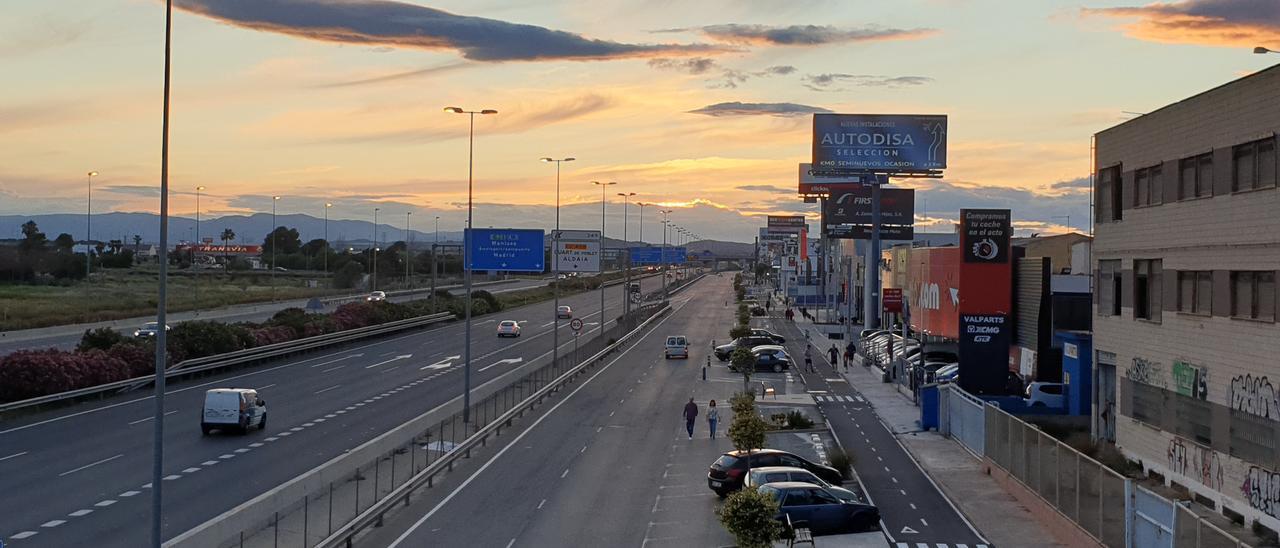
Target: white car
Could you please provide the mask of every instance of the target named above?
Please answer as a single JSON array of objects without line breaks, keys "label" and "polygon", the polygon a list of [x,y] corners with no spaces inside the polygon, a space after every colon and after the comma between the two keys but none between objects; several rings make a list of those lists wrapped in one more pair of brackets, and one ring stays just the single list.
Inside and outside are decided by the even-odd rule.
[{"label": "white car", "polygon": [[386,300],[386,296],[385,292],[381,291],[372,291],[366,298],[366,302],[380,302]]},{"label": "white car", "polygon": [[[159,324],[156,322],[148,322],[138,329],[134,331],[134,337],[145,338],[153,337],[159,333]],[[171,330],[170,326],[166,325],[164,330],[167,332]]]},{"label": "white car", "polygon": [[557,319],[570,319],[573,317],[571,307],[567,305],[559,305],[556,312]]},{"label": "white car", "polygon": [[201,421],[201,430],[203,435],[208,435],[215,429],[226,431],[234,429],[245,435],[252,426],[257,426],[260,430],[265,429],[267,422],[267,406],[254,389],[231,388],[207,389]]},{"label": "white car", "polygon": [[519,324],[517,321],[509,320],[500,321],[497,327],[497,337],[519,337],[521,333],[521,329]]},{"label": "white car", "polygon": [[673,335],[667,337],[664,347],[664,359],[678,358],[689,359],[688,346],[688,342],[686,337],[682,335]]},{"label": "white car", "polygon": [[1066,384],[1049,382],[1034,382],[1026,387],[1026,396],[1028,405],[1034,407],[1041,407],[1060,408],[1065,406],[1065,394]]}]

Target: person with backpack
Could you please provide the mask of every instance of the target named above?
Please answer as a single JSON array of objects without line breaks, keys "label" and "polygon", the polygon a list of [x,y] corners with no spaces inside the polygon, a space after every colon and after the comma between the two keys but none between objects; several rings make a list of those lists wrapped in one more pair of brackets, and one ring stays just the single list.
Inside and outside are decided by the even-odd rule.
[{"label": "person with backpack", "polygon": [[829,362],[833,369],[837,367],[839,363],[839,351],[837,348],[836,344],[833,343],[828,351]]},{"label": "person with backpack", "polygon": [[846,346],[843,356],[844,360],[844,368],[847,373],[851,361],[856,352],[856,346],[854,342],[850,341]]}]

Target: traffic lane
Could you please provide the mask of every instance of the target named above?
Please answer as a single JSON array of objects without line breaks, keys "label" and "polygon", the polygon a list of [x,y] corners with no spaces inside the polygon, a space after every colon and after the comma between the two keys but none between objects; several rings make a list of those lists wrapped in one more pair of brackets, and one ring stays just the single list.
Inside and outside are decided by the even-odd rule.
[{"label": "traffic lane", "polygon": [[[640,545],[647,525],[637,522],[635,509],[614,509],[621,503],[632,502],[648,511],[653,497],[617,496],[619,488],[656,490],[663,471],[661,456],[666,455],[673,430],[679,429],[679,403],[686,392],[672,389],[671,378],[678,376],[691,383],[698,372],[694,360],[669,362],[661,357],[666,334],[676,332],[696,334],[699,329],[715,330],[712,321],[691,322],[689,311],[700,307],[676,304],[682,308],[661,322],[635,345],[597,373],[526,430],[531,436],[522,434],[507,442],[507,447],[481,466],[478,459],[464,464],[466,471],[443,478],[441,488],[374,534],[371,545],[388,545],[401,535],[400,546],[444,545],[521,545],[563,545],[566,539],[588,539],[594,545],[619,545],[627,542],[602,541],[601,535],[619,534]],[[480,531],[467,527],[474,515],[499,516]],[[546,535],[555,540],[546,544],[535,539]],[[699,294],[712,289],[696,287],[689,292]],[[565,512],[587,512],[591,515],[565,516]],[[483,467],[471,477],[466,475],[477,466]],[[408,521],[423,519],[416,527]],[[493,493],[504,493],[496,501]],[[611,512],[605,520],[600,512]]]},{"label": "traffic lane", "polygon": [[[418,414],[419,410],[411,405],[395,409],[393,413],[380,415],[376,421],[361,423],[368,428],[364,436],[357,436],[350,439],[349,445],[334,445],[332,440],[346,432],[345,430],[320,435],[317,439],[322,441],[322,445],[300,454],[305,455],[317,455],[315,459],[308,460],[303,467],[297,458],[284,459],[289,463],[283,470],[273,471],[260,475],[267,485],[274,485],[282,482],[313,465],[317,465],[331,457],[344,447],[353,446],[387,430]],[[174,424],[175,418],[171,417],[166,423],[166,462],[171,464],[166,468],[173,468],[175,473],[170,475],[181,476],[180,471],[193,468],[200,469],[199,462],[208,462],[216,456],[210,453],[217,453],[207,440],[202,440],[198,434],[198,417],[185,423],[181,422]],[[138,472],[130,479],[138,481],[143,481],[150,454],[149,451],[109,455],[115,459],[110,463],[125,470],[132,470]],[[461,390],[461,381],[454,374],[453,387],[444,393],[426,394],[429,402],[434,394],[439,403],[456,396]],[[351,394],[358,398],[387,387],[376,384],[369,390],[357,385],[352,385],[342,389],[341,392]],[[278,404],[268,407],[274,411],[268,415],[273,418],[270,422],[273,428],[280,427],[282,416],[287,417],[288,406]],[[182,525],[193,526],[208,516],[200,515],[186,520],[186,513],[170,517],[169,522],[172,523],[176,520],[183,522],[191,521]],[[209,487],[220,493],[226,491],[232,498],[226,501],[229,507],[239,502],[235,490],[218,489],[217,481]],[[492,371],[488,376],[481,372],[476,375],[476,385],[485,382],[489,376],[496,376],[507,371],[504,369]],[[295,401],[291,397],[280,401],[292,401],[298,409],[310,409],[319,407],[304,401]],[[198,409],[201,399],[199,392],[190,392],[195,394],[194,399],[185,403]],[[365,379],[395,379],[395,375],[367,375]],[[117,474],[104,475],[101,477],[110,478],[112,486],[119,481],[119,477],[128,477]],[[317,417],[311,422],[303,423],[304,426],[312,426],[326,421],[325,417]],[[31,504],[23,508],[38,508],[43,512],[46,505],[38,504]],[[299,386],[293,388],[309,391],[319,385]],[[17,517],[24,514],[20,508],[8,515]],[[117,486],[121,489],[129,490],[131,484]],[[200,477],[212,478],[220,475],[204,474]],[[403,385],[394,391],[398,392],[407,387]],[[149,429],[142,433],[144,437],[149,436]],[[370,400],[366,400],[356,404],[362,406]],[[128,440],[124,440],[123,446],[131,445]],[[322,380],[312,382],[328,383],[332,381]],[[319,389],[316,393],[329,391],[326,389]],[[113,489],[98,489],[102,492],[110,491]],[[479,358],[485,358],[486,354],[480,354]],[[346,409],[334,411],[340,414]],[[29,475],[33,480],[38,475]],[[224,467],[220,470],[227,470],[231,467]],[[74,490],[77,486],[73,485],[69,487]],[[305,396],[299,398],[299,400],[306,400]],[[61,492],[57,488],[51,492]],[[186,433],[195,432],[194,436]],[[551,343],[547,343],[548,351]],[[494,352],[502,352],[501,348]],[[406,366],[406,370],[414,368]],[[101,534],[98,530],[93,534]],[[372,366],[382,362],[375,362]],[[387,367],[401,367],[397,365]],[[289,423],[284,427],[291,427]],[[142,461],[131,463],[128,461]],[[204,499],[211,498],[205,495]],[[215,458],[213,462],[219,462]],[[439,372],[446,373],[451,371]]]}]

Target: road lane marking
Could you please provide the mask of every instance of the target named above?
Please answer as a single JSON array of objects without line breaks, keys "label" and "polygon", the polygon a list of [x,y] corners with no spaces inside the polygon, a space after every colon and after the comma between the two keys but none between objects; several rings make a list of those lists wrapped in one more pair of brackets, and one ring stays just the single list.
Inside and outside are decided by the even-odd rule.
[{"label": "road lane marking", "polygon": [[561,479],[565,478],[569,472],[569,469],[565,469],[561,476],[560,475]]},{"label": "road lane marking", "polygon": [[539,504],[538,503],[537,509],[542,509],[546,502],[546,499],[542,499]]},{"label": "road lane marking", "polygon": [[110,499],[106,499],[95,504],[96,507],[107,507],[113,505],[118,501]]},{"label": "road lane marking", "polygon": [[88,468],[114,460],[119,458],[123,456],[123,454],[117,454],[117,455],[88,464],[59,474],[59,478]]},{"label": "road lane marking", "polygon": [[341,365],[343,366],[338,366],[331,368],[323,370],[322,369],[322,373],[326,373],[334,371],[341,369],[345,367],[345,365]]},{"label": "road lane marking", "polygon": [[52,528],[57,527],[67,522],[64,520],[52,520],[41,524],[41,527],[48,528]]},{"label": "road lane marking", "polygon": [[316,368],[320,367],[341,361],[352,358],[361,357],[365,355],[362,353],[358,353],[330,360],[315,364],[310,366],[312,368]]},{"label": "road lane marking", "polygon": [[119,494],[118,496],[124,498],[135,496],[141,493],[140,492],[133,490],[129,490]]},{"label": "road lane marking", "polygon": [[255,389],[259,391],[260,391],[268,389],[273,387],[277,385],[276,383],[272,383],[258,388]]},{"label": "road lane marking", "polygon": [[16,540],[22,540],[37,535],[38,533],[34,531],[24,531],[13,535],[9,538]]},{"label": "road lane marking", "polygon": [[521,363],[525,360],[521,357],[519,358],[513,358],[503,359],[488,366],[486,366],[480,369],[479,372],[483,372],[494,367],[505,364],[517,364]]},{"label": "road lane marking", "polygon": [[506,546],[506,548],[511,548],[514,544],[516,540],[517,539],[513,537],[508,543]]},{"label": "road lane marking", "polygon": [[19,457],[28,454],[28,452],[24,451],[25,452],[21,452],[7,456],[4,457],[0,457],[0,461],[8,460],[10,459]]},{"label": "road lane marking", "polygon": [[[128,425],[134,425],[151,420],[155,417],[149,416],[135,421],[133,421],[128,423]],[[178,410],[174,410],[165,413],[164,416],[168,416],[178,412]]]},{"label": "road lane marking", "polygon": [[191,467],[184,469],[182,472],[185,474],[189,474],[197,472],[201,470],[201,468],[199,467]]},{"label": "road lane marking", "polygon": [[75,517],[82,517],[89,514],[94,511],[91,509],[81,509],[74,512],[68,514],[68,516]]},{"label": "road lane marking", "polygon": [[182,478],[182,475],[176,474],[172,474],[161,478],[165,481],[174,481]]},{"label": "road lane marking", "polygon": [[[312,394],[315,395],[332,390],[339,388],[342,385],[334,385],[334,386],[317,391]],[[305,425],[303,426],[307,426],[309,425]]]},{"label": "road lane marking", "polygon": [[394,358],[377,363],[371,365],[365,366],[365,369],[369,369],[378,367],[385,364],[390,363],[401,360],[413,358],[413,354],[403,354],[395,357]]}]

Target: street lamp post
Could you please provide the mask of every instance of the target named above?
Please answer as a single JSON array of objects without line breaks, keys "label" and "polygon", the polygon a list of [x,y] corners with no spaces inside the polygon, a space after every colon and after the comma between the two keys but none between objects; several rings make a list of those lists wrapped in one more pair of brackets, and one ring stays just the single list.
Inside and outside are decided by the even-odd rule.
[{"label": "street lamp post", "polygon": [[631,309],[630,290],[631,268],[631,259],[629,250],[628,233],[628,201],[629,197],[636,196],[633,191],[628,193],[618,193],[616,194],[624,199],[624,234],[623,243],[625,256],[624,265],[625,272],[624,276],[623,303],[624,315],[629,314]]},{"label": "street lamp post", "polygon": [[405,271],[406,283],[406,287],[412,288],[411,280],[410,265],[412,256],[410,248],[410,239],[411,235],[410,228],[410,220],[412,212],[410,211],[406,213],[405,240],[405,257],[406,267]]},{"label": "street lamp post", "polygon": [[[601,253],[601,258],[603,258],[606,228],[605,224],[607,199],[606,194],[607,186],[616,185],[616,182],[606,182],[592,181],[592,184],[600,186],[602,194]],[[600,287],[601,317],[600,322],[601,336],[603,336],[606,323],[605,298],[605,284],[601,282]]]},{"label": "street lamp post", "polygon": [[272,196],[272,222],[271,233],[272,250],[271,269],[272,301],[276,301],[276,264],[277,242],[276,234],[277,222],[277,203],[281,197],[279,196]]},{"label": "street lamp post", "polygon": [[667,235],[669,223],[668,215],[674,210],[662,210],[658,211],[663,215],[662,226],[663,224],[663,234],[661,254],[661,260],[662,282],[664,301],[668,299],[669,295],[667,285]]},{"label": "street lamp post", "polygon": [[198,316],[199,312],[199,272],[196,263],[197,252],[201,242],[200,237],[200,226],[201,192],[207,187],[201,186],[196,186],[196,216],[195,235],[191,253],[191,263],[193,270],[193,293],[195,297],[194,313]]},{"label": "street lamp post", "polygon": [[166,0],[164,61],[162,107],[162,132],[160,188],[160,247],[161,259],[159,263],[157,306],[157,328],[155,351],[155,363],[153,433],[153,452],[151,512],[151,547],[160,548],[162,543],[163,442],[164,396],[166,388],[165,373],[167,362],[167,313],[168,175],[169,131],[171,64],[172,0]]},{"label": "street lamp post", "polygon": [[88,200],[86,216],[86,236],[85,240],[86,250],[86,281],[91,270],[91,251],[92,247],[91,240],[91,220],[92,202],[91,198],[92,192],[92,178],[100,173],[96,171],[89,171],[87,174],[88,187],[87,185],[88,195]]},{"label": "street lamp post", "polygon": [[378,247],[377,224],[377,219],[380,208],[374,208],[373,223],[373,240],[371,248],[371,291],[377,291],[377,256]]},{"label": "street lamp post", "polygon": [[642,246],[644,245],[643,231],[644,225],[644,208],[650,204],[642,202],[637,202],[637,204],[640,208],[639,219],[639,241]]},{"label": "street lamp post", "polygon": [[431,298],[433,302],[433,311],[435,311],[434,306],[436,286],[437,282],[438,260],[437,256],[439,244],[439,216],[434,216],[434,243],[431,252]]},{"label": "street lamp post", "polygon": [[553,292],[553,367],[558,363],[558,359],[559,301],[559,261],[557,245],[560,228],[560,181],[561,163],[575,161],[574,157],[568,157],[560,159],[555,159],[548,157],[544,157],[539,160],[545,163],[555,162],[556,166],[556,215],[555,230],[553,234],[552,256]]},{"label": "street lamp post", "polygon": [[323,260],[325,273],[328,274],[328,268],[327,261],[330,244],[328,237],[328,211],[334,204],[326,202],[324,212],[324,247],[322,250],[324,256]]},{"label": "street lamp post", "polygon": [[464,258],[463,262],[465,302],[464,395],[463,424],[469,425],[470,409],[471,359],[472,274],[470,262],[470,243],[473,218],[474,133],[474,122],[476,114],[486,115],[498,113],[494,109],[483,109],[479,111],[467,111],[458,107],[446,107],[444,111],[459,114],[465,114],[469,115],[468,166],[468,215],[464,235]]}]

